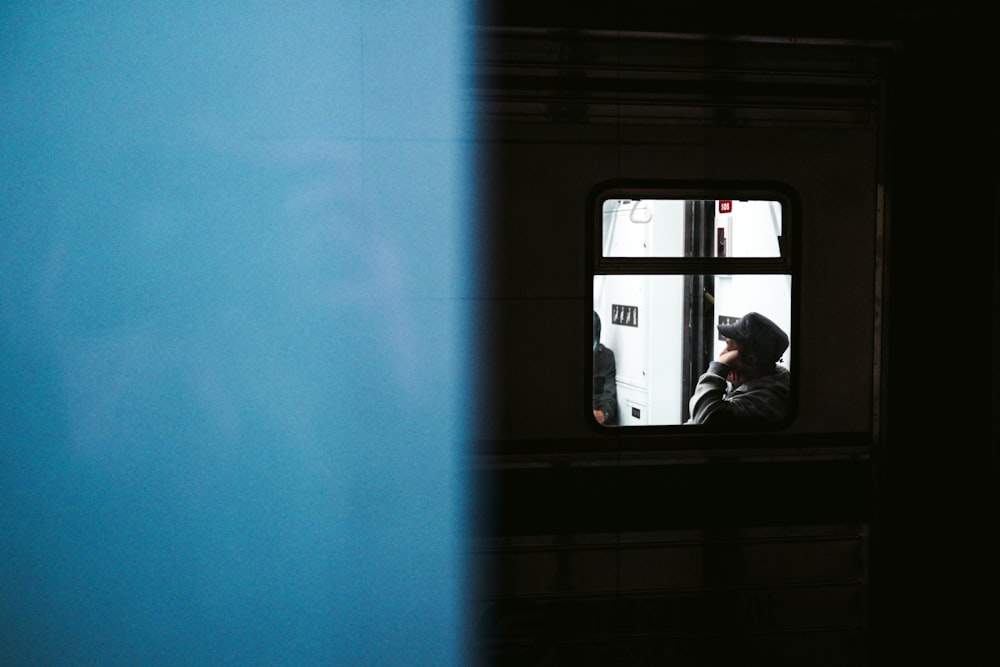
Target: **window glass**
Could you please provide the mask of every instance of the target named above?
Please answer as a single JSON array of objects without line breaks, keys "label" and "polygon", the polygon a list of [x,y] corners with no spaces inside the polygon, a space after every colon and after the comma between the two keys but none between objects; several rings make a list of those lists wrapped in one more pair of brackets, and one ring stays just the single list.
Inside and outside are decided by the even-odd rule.
[{"label": "window glass", "polygon": [[[783,202],[777,199],[684,199],[614,196],[601,200],[595,232],[601,245],[593,275],[594,347],[594,418],[605,426],[688,426],[733,418],[759,419],[763,425],[782,422],[788,415],[792,345],[793,277],[783,241]],[[780,395],[785,404],[756,406],[751,395],[731,393],[742,384],[742,393],[770,383],[766,403]],[[736,355],[721,356],[729,347],[743,350]],[[716,396],[728,403],[710,404]]]},{"label": "window glass", "polygon": [[[602,207],[602,253],[604,257],[719,257],[768,258],[781,256],[782,218],[781,202],[760,200],[700,200],[615,198],[604,200]],[[695,236],[712,243],[685,243],[685,239],[695,240]],[[710,210],[710,215],[692,213]]]}]

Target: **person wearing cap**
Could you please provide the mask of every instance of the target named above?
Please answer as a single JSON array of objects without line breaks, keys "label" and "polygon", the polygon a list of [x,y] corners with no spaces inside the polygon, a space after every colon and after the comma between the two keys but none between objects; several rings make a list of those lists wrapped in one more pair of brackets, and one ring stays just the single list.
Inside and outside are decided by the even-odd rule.
[{"label": "person wearing cap", "polygon": [[611,426],[616,424],[618,404],[617,398],[616,367],[615,355],[612,350],[600,342],[601,328],[601,321],[598,315],[594,310],[593,323],[593,352],[594,356],[593,381],[594,386],[593,403],[593,414],[598,423]]},{"label": "person wearing cap", "polygon": [[689,403],[691,424],[736,425],[761,424],[778,422],[786,416],[790,392],[790,375],[788,369],[778,364],[789,345],[788,335],[771,320],[756,312],[750,312],[732,324],[717,325],[717,329],[726,339],[726,346],[699,379]]}]

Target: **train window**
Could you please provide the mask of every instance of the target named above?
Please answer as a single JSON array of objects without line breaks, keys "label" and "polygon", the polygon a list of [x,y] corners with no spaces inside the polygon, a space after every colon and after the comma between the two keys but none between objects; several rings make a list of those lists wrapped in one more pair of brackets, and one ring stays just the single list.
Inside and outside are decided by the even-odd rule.
[{"label": "train window", "polygon": [[[594,212],[593,243],[593,411],[595,420],[605,426],[691,426],[709,422],[777,427],[788,420],[791,392],[793,273],[788,230],[790,198],[782,192],[709,191],[699,196],[636,188],[601,192],[591,204]],[[703,409],[706,385],[698,381],[710,368],[715,374],[713,396],[721,396],[743,380],[724,372],[738,370],[749,357],[725,358],[729,365],[712,365],[728,346],[742,346],[747,327],[767,330],[754,340],[764,340],[751,363],[768,379],[744,383],[743,390],[769,383],[777,386],[762,408],[750,405],[739,421],[733,415],[735,403],[717,411]],[[699,396],[692,413],[692,395]]]},{"label": "train window", "polygon": [[[781,201],[746,201],[732,200],[706,201],[626,198],[605,200],[602,205],[602,253],[606,257],[781,257]],[[689,225],[698,225],[698,231],[692,234]],[[709,215],[704,212],[714,208],[716,213]]]}]

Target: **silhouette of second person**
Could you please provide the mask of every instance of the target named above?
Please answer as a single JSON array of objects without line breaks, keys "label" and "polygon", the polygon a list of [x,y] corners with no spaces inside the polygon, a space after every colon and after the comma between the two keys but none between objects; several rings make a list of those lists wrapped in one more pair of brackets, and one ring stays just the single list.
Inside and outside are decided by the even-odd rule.
[{"label": "silhouette of second person", "polygon": [[598,423],[610,426],[616,424],[618,407],[616,376],[616,364],[614,352],[600,342],[601,328],[601,321],[595,310],[593,318],[593,352],[594,356],[593,379],[594,387],[593,392],[593,414]]}]

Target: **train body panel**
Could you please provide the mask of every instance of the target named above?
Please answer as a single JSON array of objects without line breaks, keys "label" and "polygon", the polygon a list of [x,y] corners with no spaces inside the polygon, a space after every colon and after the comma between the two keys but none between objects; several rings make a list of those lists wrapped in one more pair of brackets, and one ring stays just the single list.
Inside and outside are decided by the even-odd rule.
[{"label": "train body panel", "polygon": [[[563,19],[522,9],[482,21],[476,84],[484,281],[480,296],[482,399],[472,458],[473,486],[481,490],[470,554],[476,581],[470,601],[479,664],[591,665],[876,664],[902,655],[947,657],[962,627],[982,627],[972,609],[945,618],[947,603],[976,596],[908,585],[915,578],[951,577],[963,559],[942,540],[916,538],[928,514],[944,506],[970,516],[997,516],[984,502],[991,448],[973,438],[962,440],[960,465],[924,440],[927,431],[948,439],[948,375],[912,362],[899,344],[914,338],[927,348],[924,323],[955,311],[934,296],[935,270],[963,270],[955,249],[968,248],[947,231],[948,188],[961,189],[961,177],[945,165],[958,156],[947,133],[968,137],[980,126],[996,142],[996,118],[939,104],[926,108],[923,71],[941,86],[950,65],[927,66],[936,50],[928,32],[864,24],[776,22],[721,19],[644,21],[646,13],[574,14]],[[744,304],[766,303],[788,329],[794,415],[776,427],[714,429],[680,423],[690,387],[667,382],[692,334],[687,279],[695,274],[715,277],[703,329],[739,316]],[[645,224],[658,201],[729,205],[727,191],[782,202],[779,269],[760,259],[746,275],[727,275],[715,259],[666,261],[650,248],[664,241],[647,228],[613,232],[609,220],[640,200],[651,208],[630,221]],[[618,423],[609,427],[596,423],[589,408],[593,310],[602,320],[601,338],[618,358]],[[934,476],[935,462],[960,466],[979,481],[935,501],[922,495],[920,475]],[[977,182],[995,197],[995,156],[973,156]],[[777,279],[788,294],[756,302],[751,276]],[[975,248],[977,286],[995,283],[989,249]],[[993,407],[971,398],[981,425]],[[714,217],[732,240],[734,221]],[[912,629],[923,628],[928,641],[912,641]],[[928,330],[941,333],[949,326],[938,320]],[[940,391],[926,393],[932,377]]]},{"label": "train body panel", "polygon": [[[483,307],[491,330],[504,331],[486,351],[495,387],[485,438],[603,437],[588,424],[586,402],[578,391],[580,359],[587,358],[588,335],[580,330],[593,298],[588,250],[595,191],[612,182],[622,188],[697,184],[722,194],[729,187],[775,184],[793,192],[797,206],[788,215],[795,288],[809,304],[794,303],[793,351],[808,353],[796,367],[798,412],[786,433],[874,433],[876,417],[878,304],[882,263],[880,191],[880,129],[877,123],[883,74],[876,49],[865,60],[869,116],[843,126],[828,122],[823,110],[833,102],[822,99],[811,123],[773,120],[763,125],[749,121],[734,128],[728,118],[665,123],[632,118],[619,124],[581,122],[578,118],[503,116],[502,94],[489,88],[481,159],[488,161],[481,211],[490,231],[492,282]],[[814,47],[769,53],[768,66],[795,69],[795,77],[821,76],[802,63]],[[721,106],[750,105],[721,88],[720,99],[686,101],[707,115]],[[525,410],[519,389],[536,384],[540,375],[548,388],[537,409]],[[691,45],[663,38],[655,62],[642,64],[666,68],[673,48],[686,53]],[[810,362],[816,350],[838,349],[839,361],[835,368]],[[511,44],[488,56],[492,69],[509,51],[524,59],[516,33]],[[686,63],[693,76],[709,66],[703,53],[700,61]],[[594,62],[573,63],[580,78],[585,80]],[[847,47],[846,64],[857,66],[856,54]],[[653,104],[654,92],[629,102]],[[727,57],[742,63],[732,45],[726,45]],[[553,38],[549,51],[560,51],[561,38]],[[778,100],[753,100],[754,105],[779,104]],[[820,61],[827,68],[832,54]],[[760,45],[746,45],[757,54]]]}]

